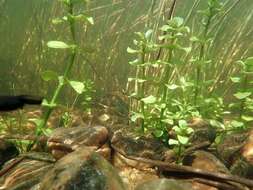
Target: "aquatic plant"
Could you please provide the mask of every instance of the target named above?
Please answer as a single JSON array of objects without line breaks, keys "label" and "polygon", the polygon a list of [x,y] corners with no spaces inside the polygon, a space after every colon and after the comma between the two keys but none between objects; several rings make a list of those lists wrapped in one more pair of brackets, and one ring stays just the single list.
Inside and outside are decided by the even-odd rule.
[{"label": "aquatic plant", "polygon": [[[138,47],[134,49],[130,48],[127,49],[128,53],[136,54],[138,58],[128,63],[131,65],[137,67],[135,77],[129,78],[129,85],[130,87],[132,82],[134,91],[130,95],[132,110],[131,120],[134,122],[139,120],[141,126],[142,132],[149,131],[153,133],[157,138],[161,138],[165,143],[168,139],[168,132],[173,125],[175,120],[186,119],[186,114],[175,112],[170,112],[168,108],[179,106],[180,102],[176,99],[170,100],[171,94],[175,89],[180,88],[184,92],[190,83],[187,83],[183,77],[181,79],[181,85],[179,86],[175,84],[169,84],[169,78],[170,70],[176,69],[177,65],[175,54],[176,51],[182,51],[186,53],[190,51],[190,47],[183,47],[180,43],[180,38],[189,32],[189,28],[184,26],[183,25],[183,19],[178,17],[174,17],[165,25],[160,28],[163,34],[158,38],[165,43],[159,45],[153,42],[151,38],[152,34],[152,29],[144,33],[137,33],[139,40],[134,40],[134,44]],[[160,48],[164,48],[164,52],[168,52],[167,60],[159,60],[155,54]],[[149,73],[154,69],[162,70],[160,76],[156,76]],[[177,144],[181,147],[188,143],[184,142]],[[181,131],[178,135],[180,140],[183,137]],[[181,109],[182,113],[186,111],[185,109]],[[178,126],[174,126],[175,129]]]},{"label": "aquatic plant", "polygon": [[231,131],[235,131],[247,129],[249,125],[253,120],[252,114],[253,110],[253,102],[251,86],[252,81],[251,83],[250,77],[252,76],[253,72],[253,57],[249,57],[244,60],[240,60],[236,62],[239,67],[239,75],[237,76],[231,77],[231,81],[236,85],[236,93],[233,94],[236,100],[236,101],[229,104],[229,109],[230,107],[231,111],[238,115],[238,117],[234,119],[230,122],[229,123],[227,127],[227,130]]},{"label": "aquatic plant", "polygon": [[151,39],[152,30],[148,30],[148,31],[143,34],[139,32],[135,34],[137,34],[139,38],[138,40],[134,40],[134,44],[138,47],[135,49],[133,49],[129,47],[127,48],[127,52],[133,54],[137,54],[138,58],[133,61],[129,62],[129,64],[136,67],[136,73],[135,78],[128,78],[129,83],[130,82],[134,82],[134,91],[130,96],[132,100],[133,98],[138,101],[136,106],[135,104],[136,109],[140,108],[140,113],[134,113],[134,115],[131,119],[135,120],[139,118],[141,119],[141,126],[143,133],[145,129],[144,125],[144,120],[146,120],[146,110],[145,108],[150,104],[154,103],[155,99],[153,96],[145,97],[145,83],[149,80],[146,75],[146,71],[148,66],[152,65],[154,64],[146,61],[148,54],[156,50],[157,48],[156,44],[151,41],[150,39]]},{"label": "aquatic plant", "polygon": [[72,87],[78,95],[82,94],[87,91],[90,87],[90,81],[77,81],[69,79],[69,75],[74,64],[75,64],[75,60],[78,53],[81,52],[81,48],[78,45],[78,41],[76,33],[76,23],[82,21],[87,22],[85,23],[93,24],[93,19],[84,13],[75,13],[74,7],[81,3],[87,3],[86,1],[80,0],[58,0],[64,4],[67,12],[67,14],[61,18],[54,19],[53,22],[55,24],[67,23],[69,27],[71,36],[71,42],[67,43],[62,41],[49,41],[47,44],[48,47],[54,49],[67,50],[68,54],[67,58],[68,62],[64,67],[64,71],[63,75],[59,75],[53,71],[49,70],[43,72],[42,75],[43,80],[48,81],[53,80],[57,80],[58,84],[56,88],[50,101],[46,100],[43,101],[43,106],[47,108],[42,119],[37,121],[37,125],[36,132],[37,135],[41,135],[42,133],[46,134],[50,133],[51,130],[45,127],[48,119],[54,108],[58,106],[57,101],[58,97],[62,90],[65,85],[68,85]]},{"label": "aquatic plant", "polygon": [[[194,33],[189,27],[185,26],[185,22],[183,18],[179,17],[173,17],[164,25],[160,28],[163,33],[156,38],[160,41],[160,45],[155,39],[156,33],[150,29],[143,33],[137,33],[139,37],[135,42],[136,49],[128,48],[127,52],[138,56],[134,61],[129,62],[130,65],[136,67],[135,76],[128,79],[128,90],[130,91],[131,121],[141,126],[142,132],[152,133],[156,138],[160,139],[168,145],[174,148],[179,160],[182,156],[185,148],[190,145],[189,138],[194,131],[188,127],[188,121],[194,117],[199,117],[208,120],[213,127],[217,127],[225,132],[229,128],[233,130],[239,129],[241,125],[241,121],[232,120],[230,127],[226,127],[223,122],[225,114],[231,114],[222,97],[215,90],[213,84],[217,84],[217,79],[212,76],[208,78],[209,69],[215,61],[208,55],[214,41],[215,35],[212,31],[213,25],[217,25],[217,20],[222,16],[224,5],[218,0],[208,0],[206,9],[198,11],[201,16],[200,30]],[[241,78],[232,78],[234,82],[243,81],[239,91],[234,96],[239,99],[240,111],[240,120],[244,119],[251,121],[251,117],[243,113],[247,110],[252,112],[252,101],[249,97],[253,94],[249,90],[249,80],[248,76],[252,67],[252,59],[248,58],[245,62],[241,61],[239,62],[242,66],[243,70]],[[181,72],[183,68],[189,68],[187,73]],[[175,136],[169,135],[173,131]],[[193,75],[190,71],[195,71]]]},{"label": "aquatic plant", "polygon": [[176,138],[175,139],[171,138],[168,140],[168,144],[173,146],[175,152],[177,156],[177,162],[180,163],[181,163],[181,159],[182,159],[185,148],[185,147],[189,146],[190,142],[188,141],[190,140],[189,137],[194,131],[191,127],[188,126],[187,121],[183,120],[179,120],[178,123],[178,125],[173,126],[172,130],[175,132],[176,136]]},{"label": "aquatic plant", "polygon": [[248,57],[245,61],[241,60],[236,62],[240,67],[240,75],[236,77],[231,77],[231,81],[235,84],[237,84],[237,91],[234,95],[234,96],[238,101],[238,103],[234,103],[230,104],[230,107],[235,107],[239,108],[238,113],[239,111],[239,118],[237,119],[243,120],[247,122],[249,121],[253,121],[253,117],[249,115],[246,114],[248,113],[252,113],[253,109],[252,104],[253,99],[252,98],[252,92],[250,87],[251,83],[250,76],[252,76],[253,72],[253,57]]},{"label": "aquatic plant", "polygon": [[207,9],[199,11],[199,12],[202,16],[203,19],[201,21],[202,27],[202,31],[201,31],[199,36],[193,36],[191,37],[191,41],[198,44],[197,47],[198,55],[194,58],[193,59],[194,64],[196,64],[196,76],[195,81],[194,100],[194,104],[197,105],[198,104],[197,100],[202,96],[203,98],[203,87],[207,87],[205,86],[211,81],[206,81],[205,77],[206,69],[204,69],[204,66],[213,62],[207,58],[207,56],[208,46],[212,43],[213,37],[211,33],[210,35],[210,30],[211,24],[213,20],[221,11],[223,7],[223,4],[218,0],[208,0],[208,5]]}]

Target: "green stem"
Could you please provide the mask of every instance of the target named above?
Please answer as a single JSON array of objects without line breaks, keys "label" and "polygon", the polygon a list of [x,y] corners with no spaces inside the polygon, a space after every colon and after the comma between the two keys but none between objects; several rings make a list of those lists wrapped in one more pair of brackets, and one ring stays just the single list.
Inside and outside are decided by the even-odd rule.
[{"label": "green stem", "polygon": [[209,16],[203,32],[203,36],[204,42],[201,44],[200,49],[198,60],[196,72],[196,83],[195,87],[194,102],[195,106],[197,105],[197,101],[199,96],[200,93],[201,95],[202,87],[202,86],[200,82],[202,79],[201,73],[202,71],[202,66],[205,56],[205,52],[206,40],[210,24],[211,24],[211,19],[212,19],[214,15],[212,13],[213,7],[210,7],[210,16]]},{"label": "green stem", "polygon": [[[244,112],[245,108],[245,99],[243,99],[242,101],[241,99],[240,108],[239,119],[242,119],[242,116]],[[246,75],[245,74],[242,87],[242,91],[245,92],[247,89],[248,80],[248,76]]]},{"label": "green stem", "polygon": [[[141,79],[145,79],[145,66],[143,65],[145,62],[145,48],[143,44],[142,46],[142,51],[140,56],[141,56],[142,73]],[[141,87],[140,97],[143,98],[144,98],[145,82],[142,82]],[[144,105],[145,106],[143,101],[141,101],[141,111],[144,117],[145,117],[145,109]],[[143,133],[145,130],[145,123],[143,118],[141,121],[141,127]]]},{"label": "green stem", "polygon": [[[166,66],[163,79],[162,78],[161,84],[163,89],[162,90],[162,101],[163,103],[166,102],[167,98],[168,88],[167,90],[166,84],[169,80],[170,68],[171,66],[170,65],[173,55],[173,49],[171,49],[169,50],[169,54],[168,63],[170,63]],[[166,109],[166,107],[161,109],[160,118],[160,120],[161,122],[164,116],[164,113]],[[171,42],[172,46],[175,44],[175,40],[174,38]],[[173,34],[172,35],[173,37]]]}]

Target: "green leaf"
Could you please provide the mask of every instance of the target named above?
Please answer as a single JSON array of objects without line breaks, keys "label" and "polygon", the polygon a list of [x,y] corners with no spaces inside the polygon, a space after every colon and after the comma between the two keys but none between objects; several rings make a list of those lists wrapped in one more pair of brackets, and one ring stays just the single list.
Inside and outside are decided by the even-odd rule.
[{"label": "green leaf", "polygon": [[55,71],[48,70],[43,72],[42,71],[41,76],[44,81],[56,80],[58,76],[57,73],[53,72]]},{"label": "green leaf", "polygon": [[62,20],[67,21],[69,20],[67,19],[71,18],[67,16],[63,16],[62,19]]},{"label": "green leaf", "polygon": [[230,121],[232,122],[230,123],[232,127],[237,128],[241,128],[245,125],[244,124],[243,122],[238,122],[240,121],[232,120],[234,121]]},{"label": "green leaf", "polygon": [[211,126],[218,128],[220,128],[225,129],[225,128],[224,124],[216,120],[211,120],[209,121]]},{"label": "green leaf", "polygon": [[251,66],[249,65],[253,66],[253,57],[248,57],[245,61],[245,65]]},{"label": "green leaf", "polygon": [[239,61],[236,61],[236,65],[237,64],[241,67],[243,67],[241,68],[245,67],[245,63],[241,60],[237,60]]},{"label": "green leaf", "polygon": [[190,127],[189,126],[186,130],[187,134],[190,134],[194,132],[194,130]]},{"label": "green leaf", "polygon": [[180,143],[181,144],[186,145],[188,143],[189,139],[189,138],[184,136],[178,135],[177,136],[178,140]]},{"label": "green leaf", "polygon": [[253,93],[249,92],[239,92],[233,95],[236,97],[236,98],[241,100],[247,98],[248,97]]},{"label": "green leaf", "polygon": [[63,20],[59,18],[56,18],[52,20],[52,23],[56,25],[57,24],[59,24],[63,22]]},{"label": "green leaf", "polygon": [[190,39],[191,42],[201,42],[203,41],[196,36],[192,36]]},{"label": "green leaf", "polygon": [[168,21],[168,25],[173,27],[176,28],[177,28],[183,25],[184,21],[183,18],[179,17],[176,17],[172,18],[172,19]]},{"label": "green leaf", "polygon": [[252,116],[242,115],[242,117],[241,117],[244,121],[249,122],[253,121],[253,117]]},{"label": "green leaf", "polygon": [[239,83],[241,79],[239,78],[241,77],[230,77],[231,81],[234,83]]},{"label": "green leaf", "polygon": [[137,119],[144,119],[144,115],[141,113],[133,113],[130,118],[132,120],[130,121],[136,122]]},{"label": "green leaf", "polygon": [[145,37],[143,33],[141,32],[133,32],[142,39],[146,38]]},{"label": "green leaf", "polygon": [[177,133],[175,134],[180,134],[181,132],[181,128],[180,130],[179,126],[174,126],[172,129]]},{"label": "green leaf", "polygon": [[145,38],[148,39],[150,38],[153,32],[153,31],[154,30],[150,29],[146,31],[145,34]]},{"label": "green leaf", "polygon": [[127,52],[131,54],[135,54],[141,52],[139,50],[135,50],[129,47],[127,48]]},{"label": "green leaf", "polygon": [[172,28],[168,25],[164,25],[159,29],[163,31],[167,31]]},{"label": "green leaf", "polygon": [[49,136],[52,134],[53,130],[54,129],[48,128],[43,128],[42,131],[44,135]]},{"label": "green leaf", "polygon": [[47,45],[49,48],[60,49],[66,49],[72,47],[70,46],[64,42],[60,41],[49,41],[47,44]]},{"label": "green leaf", "polygon": [[245,71],[246,73],[251,74],[252,74],[253,70],[253,57],[248,57],[245,61],[245,67],[246,65]]},{"label": "green leaf", "polygon": [[129,62],[130,65],[137,66],[141,64],[142,63],[138,60],[140,59],[136,59],[134,60]]},{"label": "green leaf", "polygon": [[171,125],[175,124],[174,123],[173,119],[162,119],[161,121],[164,123]]},{"label": "green leaf", "polygon": [[171,90],[174,90],[178,88],[179,86],[175,84],[170,84],[172,85],[166,85],[167,88]]},{"label": "green leaf", "polygon": [[70,19],[74,20],[78,20],[76,21],[81,20],[87,21],[89,24],[93,25],[94,23],[94,21],[92,17],[87,16],[83,14],[79,14],[79,15],[72,16],[72,18]]},{"label": "green leaf", "polygon": [[173,20],[178,24],[176,25],[180,26],[184,23],[184,19],[180,17],[174,17]]},{"label": "green leaf", "polygon": [[142,101],[146,104],[152,104],[156,102],[156,97],[155,97],[151,95],[149,96],[141,99],[141,101]]},{"label": "green leaf", "polygon": [[171,145],[179,145],[179,142],[177,140],[173,139],[169,139],[168,144]]},{"label": "green leaf", "polygon": [[94,25],[94,22],[93,17],[84,16],[85,20],[92,25]]},{"label": "green leaf", "polygon": [[165,133],[161,130],[158,130],[158,129],[153,132],[153,133],[156,138],[162,137],[161,136]]},{"label": "green leaf", "polygon": [[192,48],[190,47],[183,47],[181,48],[184,52],[185,50],[185,54],[186,52],[187,54],[191,52]]},{"label": "green leaf", "polygon": [[69,81],[70,86],[79,94],[82,94],[84,91],[85,86],[84,85],[82,82],[76,81]]},{"label": "green leaf", "polygon": [[185,27],[181,27],[180,30],[181,32],[186,33],[190,33],[190,28],[186,26]]},{"label": "green leaf", "polygon": [[233,122],[232,120],[230,124],[233,126],[231,127],[240,128],[244,126],[244,123],[239,121],[233,120]]},{"label": "green leaf", "polygon": [[179,122],[179,127],[183,128],[187,127],[188,124],[187,123],[185,120],[179,120],[178,124]]}]

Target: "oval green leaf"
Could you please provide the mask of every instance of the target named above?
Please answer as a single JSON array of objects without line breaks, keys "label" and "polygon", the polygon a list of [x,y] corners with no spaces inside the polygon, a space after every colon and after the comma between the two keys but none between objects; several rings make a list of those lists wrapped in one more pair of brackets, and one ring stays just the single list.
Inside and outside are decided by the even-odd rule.
[{"label": "oval green leaf", "polygon": [[64,42],[60,41],[49,41],[47,44],[47,45],[49,48],[60,49],[65,49],[70,48],[70,46]]},{"label": "oval green leaf", "polygon": [[171,145],[179,145],[179,142],[177,140],[173,139],[169,139],[168,144]]},{"label": "oval green leaf", "polygon": [[180,144],[186,145],[188,143],[189,139],[190,138],[183,136],[179,135],[177,136],[179,143],[180,141]]},{"label": "oval green leaf", "polygon": [[240,100],[244,99],[248,97],[253,93],[250,92],[239,92],[233,95],[235,96],[235,97]]},{"label": "oval green leaf", "polygon": [[84,90],[85,87],[83,83],[78,81],[69,81],[70,86],[79,94],[82,94]]},{"label": "oval green leaf", "polygon": [[161,136],[165,133],[161,130],[158,130],[158,129],[153,132],[153,133],[156,138],[162,137]]},{"label": "oval green leaf", "polygon": [[146,104],[152,104],[156,102],[156,97],[155,97],[151,95],[149,96],[141,99],[141,101],[142,101]]}]

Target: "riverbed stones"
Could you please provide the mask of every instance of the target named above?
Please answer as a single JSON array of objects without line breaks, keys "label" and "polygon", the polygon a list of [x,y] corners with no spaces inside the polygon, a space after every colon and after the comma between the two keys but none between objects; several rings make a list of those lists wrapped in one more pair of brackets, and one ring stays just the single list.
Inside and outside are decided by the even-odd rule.
[{"label": "riverbed stones", "polygon": [[93,152],[92,148],[81,146],[78,149],[60,159],[42,180],[40,186],[40,190],[85,190],[108,190],[124,190],[126,189],[117,172],[104,158]]},{"label": "riverbed stones", "polygon": [[49,139],[47,144],[51,152],[56,159],[60,159],[61,158],[65,155],[75,150],[79,147],[83,145],[90,146],[88,147],[93,147],[93,150],[96,150],[104,145],[108,139],[108,131],[105,127],[101,126],[88,127],[86,126],[79,126],[81,127],[65,128],[59,128],[55,130]]},{"label": "riverbed stones", "polygon": [[33,152],[29,152],[31,153],[24,154],[6,163],[0,173],[0,189],[3,190],[27,190],[31,188],[35,185],[39,183],[43,176],[52,168],[55,161],[53,157],[49,154],[45,153]]}]

